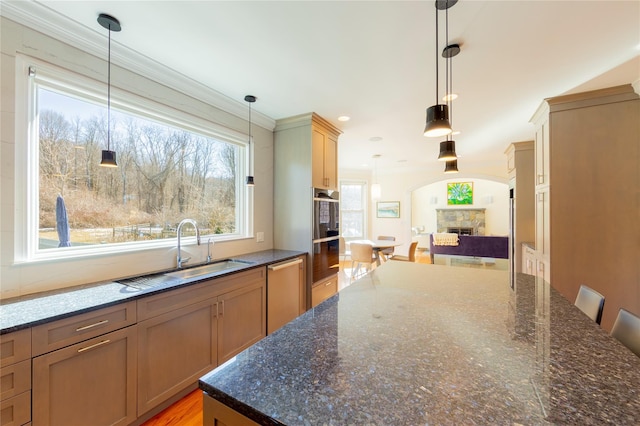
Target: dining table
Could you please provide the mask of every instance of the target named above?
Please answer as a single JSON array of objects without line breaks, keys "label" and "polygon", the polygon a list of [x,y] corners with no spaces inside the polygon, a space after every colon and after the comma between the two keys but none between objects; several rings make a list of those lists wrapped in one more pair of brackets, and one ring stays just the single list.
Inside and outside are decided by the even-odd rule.
[{"label": "dining table", "polygon": [[387,258],[384,253],[383,250],[390,248],[394,248],[402,245],[403,243],[395,240],[369,239],[361,239],[359,240],[355,240],[349,241],[349,244],[353,243],[368,244],[372,246],[374,254],[376,258],[376,262],[377,266],[380,266],[382,262],[386,262]]}]

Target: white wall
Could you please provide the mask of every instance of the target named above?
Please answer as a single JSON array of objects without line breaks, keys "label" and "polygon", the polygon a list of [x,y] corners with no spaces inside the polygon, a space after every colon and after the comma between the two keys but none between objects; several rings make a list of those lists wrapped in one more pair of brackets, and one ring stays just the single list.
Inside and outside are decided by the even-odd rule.
[{"label": "white wall", "polygon": [[[412,227],[424,227],[424,233],[436,232],[437,222],[436,209],[475,208],[486,208],[485,223],[485,235],[508,235],[509,213],[509,207],[508,184],[482,179],[467,179],[453,178],[426,185],[413,191],[412,204]],[[474,197],[472,205],[458,206],[447,206],[447,182],[473,182]]]},{"label": "white wall", "polygon": [[[474,200],[480,200],[474,206],[487,208],[487,234],[504,235],[508,233],[508,179],[505,159],[492,162],[487,161],[474,163],[462,160],[458,163],[461,172],[452,177],[441,172],[430,172],[400,168],[384,171],[378,170],[377,179],[382,188],[382,198],[378,201],[400,201],[400,219],[376,218],[375,207],[376,201],[369,198],[369,212],[366,238],[374,238],[380,235],[393,235],[404,244],[395,250],[403,254],[407,252],[412,239],[411,229],[416,223],[414,216],[416,212],[414,208],[413,192],[430,185],[435,184],[433,191],[439,199],[437,203],[443,203],[436,208],[446,207],[446,181],[474,181]],[[372,175],[370,170],[339,170],[339,180],[360,180],[372,183]],[[493,204],[479,205],[482,197],[493,194]],[[435,209],[433,227],[435,231]],[[440,191],[439,186],[445,190]]]},{"label": "white wall", "polygon": [[[15,90],[17,78],[24,78],[16,74],[16,54],[21,53],[83,75],[101,82],[106,81],[106,64],[104,60],[2,17],[0,25],[2,43],[1,74],[1,91],[0,208],[0,299],[48,290],[101,281],[175,267],[175,246],[112,255],[106,255],[41,262],[16,263],[14,254],[17,236],[15,219],[24,214],[16,201],[16,187],[23,173],[15,167],[16,148],[24,142],[22,124],[16,122],[16,112],[25,105],[25,99],[17,99]],[[257,183],[254,189],[254,232],[264,232],[264,242],[258,243],[252,238],[216,243],[213,252],[214,259],[273,248],[273,128],[261,128],[254,121],[255,163],[254,175]],[[126,90],[184,111],[200,118],[242,133],[247,133],[248,120],[173,89],[170,82],[156,82],[114,64],[112,68],[112,87],[121,90]],[[193,246],[185,247],[194,263],[206,258],[207,245]],[[167,80],[177,75],[170,70],[166,70]]]}]

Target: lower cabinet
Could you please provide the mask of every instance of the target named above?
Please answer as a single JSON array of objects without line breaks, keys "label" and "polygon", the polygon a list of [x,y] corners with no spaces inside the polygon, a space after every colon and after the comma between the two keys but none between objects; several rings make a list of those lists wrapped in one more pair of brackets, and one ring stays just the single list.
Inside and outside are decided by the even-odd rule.
[{"label": "lower cabinet", "polygon": [[136,393],[137,339],[136,326],[131,326],[32,358],[33,375],[32,426],[47,425],[53,426],[92,425],[126,425],[136,420]]},{"label": "lower cabinet", "polygon": [[188,287],[138,300],[138,416],[142,415],[196,382],[200,377],[259,340],[266,335],[266,285],[265,268],[260,268],[243,272],[230,276],[207,281]]},{"label": "lower cabinet", "polygon": [[336,275],[314,285],[312,289],[312,296],[311,307],[314,307],[338,292],[338,278],[336,273]]},{"label": "lower cabinet", "polygon": [[203,424],[215,426],[258,426],[258,423],[255,422],[216,400],[204,393],[203,396]]},{"label": "lower cabinet", "polygon": [[203,375],[217,366],[217,333],[216,329],[217,303],[216,299],[209,299],[138,323],[138,415],[142,415],[198,380]]},{"label": "lower cabinet", "polygon": [[[6,334],[2,339],[2,426],[9,417],[16,419],[6,425],[18,425],[29,421],[29,401],[32,407],[31,418],[33,426],[45,425],[49,426],[127,425],[135,422],[141,417],[195,383],[200,377],[266,336],[266,267],[248,270],[217,278],[41,325],[15,334],[34,346],[19,356],[4,357],[12,347],[27,348],[25,344],[15,345]],[[31,393],[28,386],[5,386],[5,377],[28,377],[23,371],[32,373]]]}]

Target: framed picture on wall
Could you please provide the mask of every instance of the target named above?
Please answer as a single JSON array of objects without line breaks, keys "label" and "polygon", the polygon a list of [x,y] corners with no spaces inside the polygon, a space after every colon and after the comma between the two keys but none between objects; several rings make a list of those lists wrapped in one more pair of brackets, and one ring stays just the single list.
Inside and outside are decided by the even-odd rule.
[{"label": "framed picture on wall", "polygon": [[386,201],[384,202],[377,202],[377,218],[400,218],[400,201]]},{"label": "framed picture on wall", "polygon": [[452,183],[447,183],[447,205],[469,205],[473,204],[473,182],[454,182]]}]

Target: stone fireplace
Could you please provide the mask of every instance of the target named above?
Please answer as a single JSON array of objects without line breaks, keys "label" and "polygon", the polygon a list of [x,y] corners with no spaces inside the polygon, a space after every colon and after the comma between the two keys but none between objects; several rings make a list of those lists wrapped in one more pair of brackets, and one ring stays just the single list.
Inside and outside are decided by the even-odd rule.
[{"label": "stone fireplace", "polygon": [[485,213],[486,209],[482,208],[466,209],[460,207],[455,209],[436,209],[437,215],[437,233],[450,232],[457,233],[461,235],[485,235]]}]

